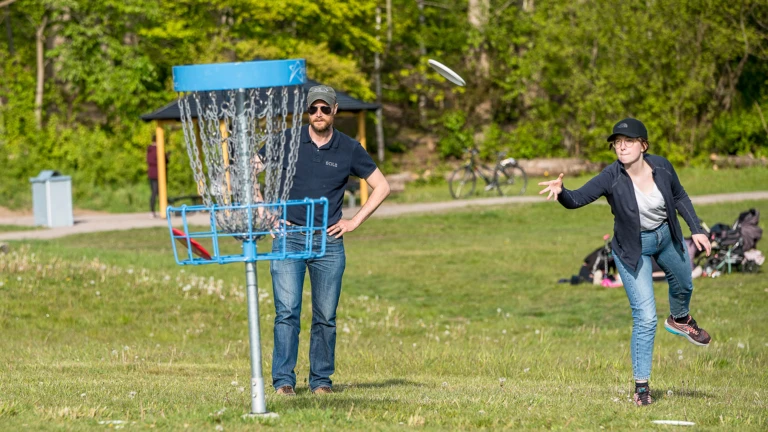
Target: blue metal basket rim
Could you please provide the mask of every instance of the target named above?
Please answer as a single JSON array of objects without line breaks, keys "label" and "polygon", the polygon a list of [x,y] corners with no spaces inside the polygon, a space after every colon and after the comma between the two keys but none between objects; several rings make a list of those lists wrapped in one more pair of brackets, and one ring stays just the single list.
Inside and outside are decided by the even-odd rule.
[{"label": "blue metal basket rim", "polygon": [[173,66],[173,83],[175,92],[209,91],[277,87],[303,85],[306,81],[306,67],[304,59],[259,61]]}]

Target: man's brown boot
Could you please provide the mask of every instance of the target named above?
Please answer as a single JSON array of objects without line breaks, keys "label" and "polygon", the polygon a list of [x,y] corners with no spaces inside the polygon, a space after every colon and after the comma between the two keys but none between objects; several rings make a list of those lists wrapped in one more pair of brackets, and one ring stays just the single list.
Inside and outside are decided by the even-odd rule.
[{"label": "man's brown boot", "polygon": [[296,396],[293,386],[289,385],[279,387],[276,391],[277,396],[278,395],[285,396]]},{"label": "man's brown boot", "polygon": [[326,386],[322,386],[313,390],[312,393],[316,395],[330,394],[334,393],[330,387]]}]

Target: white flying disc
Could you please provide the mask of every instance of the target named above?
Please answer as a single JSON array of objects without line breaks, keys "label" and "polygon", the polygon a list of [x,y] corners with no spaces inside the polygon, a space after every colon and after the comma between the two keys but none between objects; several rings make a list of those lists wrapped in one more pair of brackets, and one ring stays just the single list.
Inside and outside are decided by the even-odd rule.
[{"label": "white flying disc", "polygon": [[465,87],[466,83],[462,77],[448,67],[437,61],[429,59],[427,63],[441,75],[451,82],[457,85]]},{"label": "white flying disc", "polygon": [[688,426],[694,426],[695,424],[696,423],[687,421],[671,420],[653,420],[652,423],[659,424],[667,425]]}]

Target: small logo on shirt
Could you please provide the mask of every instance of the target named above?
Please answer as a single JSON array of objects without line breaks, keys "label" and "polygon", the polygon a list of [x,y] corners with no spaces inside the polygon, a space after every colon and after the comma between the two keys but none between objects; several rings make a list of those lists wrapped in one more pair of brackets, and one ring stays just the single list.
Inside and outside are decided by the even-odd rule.
[{"label": "small logo on shirt", "polygon": [[327,161],[324,163],[328,166],[331,166],[335,168],[338,168],[337,163],[329,161]]},{"label": "small logo on shirt", "polygon": [[618,128],[628,128],[628,124],[626,123],[621,123],[621,124],[616,127]]}]

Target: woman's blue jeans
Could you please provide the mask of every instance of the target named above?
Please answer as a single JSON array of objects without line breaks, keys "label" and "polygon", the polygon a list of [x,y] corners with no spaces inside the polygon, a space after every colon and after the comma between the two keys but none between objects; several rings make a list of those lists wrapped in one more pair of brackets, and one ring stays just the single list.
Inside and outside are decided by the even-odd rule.
[{"label": "woman's blue jeans", "polygon": [[[281,261],[272,261],[270,265],[273,287],[276,314],[274,328],[274,346],[272,368],[273,385],[275,389],[287,385],[296,386],[295,368],[298,354],[302,292],[306,270],[309,269],[311,286],[312,316],[309,357],[310,370],[309,385],[312,390],[324,386],[331,387],[332,383],[329,375],[334,374],[336,334],[336,311],[340,297],[342,281],[346,261],[343,240],[327,236],[326,253],[322,258],[310,259],[289,259]],[[288,251],[304,251],[306,238],[302,233],[288,234],[286,245]],[[320,248],[321,236],[314,236],[314,248]]]},{"label": "woman's blue jeans", "polygon": [[675,318],[684,317],[689,314],[689,305],[693,289],[690,263],[690,259],[684,245],[675,245],[666,222],[654,230],[641,232],[642,254],[635,272],[628,268],[615,253],[613,255],[625,289],[632,310],[633,326],[631,341],[631,352],[634,380],[646,380],[650,378],[657,321],[656,309],[653,286],[651,257],[655,258],[657,263],[664,271],[669,287],[670,314]]}]

